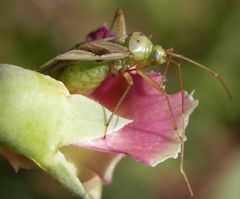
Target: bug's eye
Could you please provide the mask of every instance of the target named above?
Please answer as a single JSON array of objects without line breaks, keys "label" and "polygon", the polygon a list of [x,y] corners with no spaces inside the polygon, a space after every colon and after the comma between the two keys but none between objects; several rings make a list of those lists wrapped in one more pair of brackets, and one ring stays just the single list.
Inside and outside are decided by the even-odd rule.
[{"label": "bug's eye", "polygon": [[160,57],[160,52],[156,50],[153,51],[153,56],[155,60],[158,60]]},{"label": "bug's eye", "polygon": [[153,45],[152,52],[152,57],[153,61],[154,61],[159,64],[162,64],[166,62],[166,55],[165,51],[161,46],[157,45],[155,45],[154,47]]}]

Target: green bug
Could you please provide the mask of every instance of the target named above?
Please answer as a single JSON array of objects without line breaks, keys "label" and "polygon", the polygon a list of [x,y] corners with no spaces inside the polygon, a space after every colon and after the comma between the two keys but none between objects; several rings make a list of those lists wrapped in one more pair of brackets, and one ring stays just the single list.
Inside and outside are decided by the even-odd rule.
[{"label": "green bug", "polygon": [[116,13],[112,24],[111,29],[117,36],[78,44],[75,47],[68,51],[55,57],[43,65],[39,67],[39,71],[50,75],[62,81],[71,92],[87,95],[96,89],[106,77],[109,74],[115,75],[122,74],[128,83],[128,86],[116,105],[112,115],[108,119],[105,124],[107,129],[113,116],[116,112],[133,84],[134,83],[131,77],[130,71],[134,70],[135,71],[161,93],[164,95],[170,111],[172,120],[173,126],[181,142],[181,157],[180,170],[187,184],[190,194],[193,195],[193,193],[189,182],[183,169],[184,135],[180,135],[175,120],[170,102],[163,86],[163,81],[159,84],[151,79],[142,71],[148,66],[165,64],[164,78],[166,76],[170,63],[174,64],[178,67],[179,73],[180,88],[182,93],[182,112],[184,109],[184,99],[182,73],[182,68],[180,64],[172,59],[175,58],[187,61],[198,67],[203,69],[214,76],[222,85],[230,99],[233,99],[223,79],[214,71],[184,56],[174,53],[172,49],[165,50],[159,45],[154,45],[149,38],[140,32],[134,32],[130,34],[126,33],[125,19],[122,10],[118,9]]}]

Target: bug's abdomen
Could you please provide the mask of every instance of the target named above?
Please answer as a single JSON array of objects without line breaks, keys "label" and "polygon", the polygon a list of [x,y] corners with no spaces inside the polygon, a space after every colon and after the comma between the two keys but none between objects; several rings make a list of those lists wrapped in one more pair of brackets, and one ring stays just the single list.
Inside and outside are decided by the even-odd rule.
[{"label": "bug's abdomen", "polygon": [[109,73],[109,69],[108,65],[104,65],[104,64],[100,65],[95,63],[83,63],[81,64],[71,65],[65,68],[61,73],[58,78],[59,80],[63,82],[68,89],[70,93],[75,94],[89,95],[90,94],[99,86]]}]

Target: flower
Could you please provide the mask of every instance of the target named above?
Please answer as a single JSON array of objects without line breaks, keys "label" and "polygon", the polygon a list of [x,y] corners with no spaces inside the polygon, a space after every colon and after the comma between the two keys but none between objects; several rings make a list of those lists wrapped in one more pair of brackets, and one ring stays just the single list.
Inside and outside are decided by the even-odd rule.
[{"label": "flower", "polygon": [[[1,108],[0,121],[0,152],[11,164],[16,171],[20,168],[31,168],[36,167],[45,170],[72,192],[85,199],[91,198],[96,199],[101,198],[101,189],[102,183],[108,184],[111,182],[113,170],[122,157],[126,154],[147,165],[154,166],[169,158],[177,158],[181,143],[172,123],[176,122],[180,134],[183,134],[188,122],[189,116],[196,107],[198,103],[192,96],[184,93],[184,105],[182,105],[182,93],[168,95],[173,112],[172,116],[168,105],[165,96],[134,72],[129,73],[133,79],[134,83],[115,114],[108,129],[108,133],[104,139],[104,116],[102,106],[106,108],[106,119],[109,117],[127,87],[127,83],[121,74],[113,78],[110,74],[89,97],[75,94],[70,95],[68,89],[62,83],[44,75],[18,67],[9,65],[0,65],[0,104]],[[86,37],[88,41],[114,36],[107,27],[103,26]],[[152,73],[146,74],[156,82],[161,82],[162,78],[161,73]],[[181,112],[184,106],[184,113]]]}]

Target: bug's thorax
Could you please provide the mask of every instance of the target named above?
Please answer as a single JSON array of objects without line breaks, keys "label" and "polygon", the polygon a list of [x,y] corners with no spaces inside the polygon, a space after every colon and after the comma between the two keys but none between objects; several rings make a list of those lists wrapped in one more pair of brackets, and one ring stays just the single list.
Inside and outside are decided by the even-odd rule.
[{"label": "bug's thorax", "polygon": [[109,64],[109,70],[112,75],[115,76],[119,74],[121,74],[130,69],[130,67],[134,65],[134,62],[130,59],[120,59],[122,60],[118,60],[113,62]]},{"label": "bug's thorax", "polygon": [[127,45],[129,49],[132,54],[134,61],[139,62],[141,62],[147,60],[152,50],[152,46],[153,46],[152,42],[143,34],[140,32],[134,32],[130,34],[126,44],[128,44]]},{"label": "bug's thorax", "polygon": [[133,61],[137,63],[138,62],[150,62],[156,64],[162,64],[166,62],[166,54],[164,49],[159,45],[153,45],[153,44],[150,39],[140,32],[132,32],[134,33],[130,34],[127,40],[126,44],[132,54]]}]

